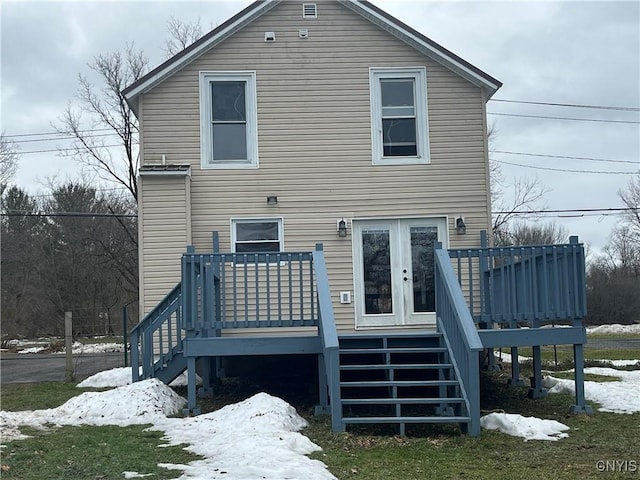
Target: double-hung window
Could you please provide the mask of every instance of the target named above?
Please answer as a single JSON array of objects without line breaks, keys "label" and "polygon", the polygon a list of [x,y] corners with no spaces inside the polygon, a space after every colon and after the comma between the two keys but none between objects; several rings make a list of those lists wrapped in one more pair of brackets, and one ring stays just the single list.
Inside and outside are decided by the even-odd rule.
[{"label": "double-hung window", "polygon": [[234,252],[239,253],[249,253],[280,252],[284,250],[283,245],[283,227],[281,218],[269,218],[265,219],[232,219],[231,232],[232,247]]},{"label": "double-hung window", "polygon": [[258,164],[257,131],[257,101],[255,72],[200,72],[200,79],[201,160],[203,168],[256,168]]},{"label": "double-hung window", "polygon": [[412,67],[408,68],[370,68],[370,92],[372,135],[372,148],[373,164],[388,165],[429,163],[428,125],[427,118],[426,71],[424,67]]}]

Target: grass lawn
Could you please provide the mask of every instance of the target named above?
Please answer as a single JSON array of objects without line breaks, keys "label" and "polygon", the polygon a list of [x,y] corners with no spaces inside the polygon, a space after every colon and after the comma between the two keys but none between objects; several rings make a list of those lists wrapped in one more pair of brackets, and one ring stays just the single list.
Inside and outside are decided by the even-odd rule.
[{"label": "grass lawn", "polygon": [[[603,359],[610,360],[640,359],[640,353],[632,349],[614,348],[598,348],[587,344],[584,348],[584,352],[585,362],[587,366],[594,361]],[[573,347],[570,345],[560,345],[555,348],[552,346],[541,346],[542,360],[546,362],[554,362],[557,360],[558,364],[567,368],[572,368],[573,364]],[[519,356],[529,357],[533,356],[531,347],[523,347],[518,349]],[[503,348],[501,353],[510,353],[510,348]],[[496,356],[499,350],[496,348]]]},{"label": "grass lawn", "polygon": [[[312,411],[314,399],[297,392],[285,399],[296,406],[301,414],[311,422],[303,433],[324,449],[312,456],[325,463],[337,478],[374,480],[473,479],[601,479],[638,478],[639,472],[603,472],[598,469],[598,462],[628,461],[640,467],[640,413],[629,415],[598,412],[596,404],[592,416],[568,414],[574,398],[566,395],[549,395],[546,399],[533,400],[527,399],[527,388],[506,387],[509,371],[482,374],[482,412],[502,411],[560,421],[570,427],[569,437],[556,442],[529,441],[492,431],[483,431],[480,438],[461,436],[456,426],[407,427],[407,437],[398,437],[392,427],[362,427],[339,434],[331,432],[329,417],[314,417]],[[144,431],[144,427],[87,427],[60,427],[46,432],[22,430],[34,438],[9,443],[2,451],[2,479],[121,479],[126,470],[154,474],[151,478],[176,478],[181,472],[156,468],[158,462],[187,463],[197,458],[178,447],[158,448],[162,443],[161,433]],[[2,385],[1,404],[3,410],[37,409],[55,407],[83,391],[70,384],[36,384]],[[232,381],[212,400],[198,402],[204,413],[227,404],[244,399],[259,390],[254,384]],[[588,358],[612,358],[608,351],[593,351]],[[620,358],[635,358],[636,352],[627,350]],[[178,389],[185,396],[185,389]],[[526,348],[520,354],[527,355]]]},{"label": "grass lawn", "polygon": [[396,479],[533,479],[538,478],[581,479],[637,478],[638,472],[600,472],[595,464],[600,460],[634,460],[640,464],[640,414],[629,415],[595,412],[592,416],[568,414],[573,398],[566,395],[551,395],[545,399],[531,400],[526,398],[527,389],[506,387],[503,382],[509,377],[504,373],[496,374],[483,374],[483,414],[496,410],[559,421],[571,427],[569,437],[556,442],[528,441],[496,432],[483,430],[480,438],[461,437],[452,427],[428,428],[415,427],[406,437],[393,436],[393,432],[372,429],[344,434],[331,433],[329,419],[308,416],[312,425],[304,433],[323,448],[323,452],[315,453],[313,457],[322,460],[339,479],[362,478],[369,480]]},{"label": "grass lawn", "polygon": [[[168,479],[180,477],[182,471],[172,471],[158,467],[157,463],[187,463],[199,459],[179,446],[158,448],[163,444],[162,433],[145,431],[148,426],[135,425],[127,427],[107,426],[66,426],[43,431],[21,427],[21,432],[33,438],[8,442],[2,450],[2,479],[31,480],[66,479],[88,480],[93,479],[123,479],[123,471],[135,471],[141,473],[152,473],[154,479]],[[52,383],[35,384],[10,384],[2,386],[0,400],[2,411],[17,411],[53,408],[86,391],[98,391],[106,389],[79,389],[72,383]]]}]

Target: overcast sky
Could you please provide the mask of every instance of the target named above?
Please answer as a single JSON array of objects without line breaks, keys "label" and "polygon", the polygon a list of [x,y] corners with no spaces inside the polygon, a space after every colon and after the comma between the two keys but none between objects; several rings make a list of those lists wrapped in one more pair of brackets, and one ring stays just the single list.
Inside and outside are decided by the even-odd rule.
[{"label": "overcast sky", "polygon": [[[514,2],[431,2],[373,0],[375,4],[504,83],[494,98],[521,101],[623,107],[629,110],[575,108],[489,101],[487,110],[494,113],[590,119],[602,121],[580,121],[489,115],[489,122],[494,124],[497,132],[491,149],[497,151],[612,160],[608,161],[577,160],[494,152],[494,159],[524,166],[501,164],[505,178],[539,178],[549,191],[543,204],[549,209],[596,209],[621,207],[616,191],[627,186],[632,174],[588,173],[580,172],[639,172],[640,162],[640,2]],[[249,1],[177,2],[27,2],[1,1],[1,128],[7,135],[48,134],[77,89],[77,74],[88,72],[86,64],[97,54],[121,49],[131,41],[148,55],[152,68],[162,61],[167,22],[171,15],[188,23],[200,19],[205,33],[248,5]],[[62,178],[79,173],[79,166],[53,152],[27,153],[64,147],[65,140],[33,142],[51,137],[43,136],[16,137],[22,153],[14,182],[33,193],[42,190],[47,177],[57,175]],[[618,216],[586,213],[580,217],[550,216],[597,251],[603,247]]]}]

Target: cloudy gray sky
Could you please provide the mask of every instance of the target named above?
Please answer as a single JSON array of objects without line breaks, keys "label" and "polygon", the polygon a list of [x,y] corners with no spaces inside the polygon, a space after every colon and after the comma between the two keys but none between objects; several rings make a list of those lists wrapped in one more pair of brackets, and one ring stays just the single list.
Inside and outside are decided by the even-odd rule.
[{"label": "cloudy gray sky", "polygon": [[[549,191],[543,206],[555,210],[616,208],[622,206],[616,193],[628,183],[632,174],[613,174],[604,172],[639,172],[640,161],[640,1],[578,2],[574,1],[516,2],[407,1],[373,0],[375,4],[504,83],[494,99],[627,108],[623,109],[594,109],[491,101],[488,105],[489,121],[495,125],[494,159],[504,162],[502,168],[505,178],[539,178]],[[47,177],[75,175],[80,166],[52,152],[28,153],[65,146],[65,141],[32,141],[52,138],[46,135],[28,136],[17,135],[52,133],[52,127],[77,90],[77,74],[88,73],[87,64],[97,54],[120,49],[132,41],[150,57],[152,67],[162,61],[167,22],[171,15],[188,23],[199,18],[205,31],[219,24],[250,3],[246,1],[178,2],[139,1],[135,2],[52,2],[2,1],[0,8],[1,24],[1,129],[19,143],[21,154],[15,183],[33,193],[42,190]],[[577,213],[547,215],[597,250],[602,249],[618,216],[609,214]],[[591,119],[587,121],[521,117],[513,115]],[[583,158],[577,159],[522,155],[522,153]]]}]

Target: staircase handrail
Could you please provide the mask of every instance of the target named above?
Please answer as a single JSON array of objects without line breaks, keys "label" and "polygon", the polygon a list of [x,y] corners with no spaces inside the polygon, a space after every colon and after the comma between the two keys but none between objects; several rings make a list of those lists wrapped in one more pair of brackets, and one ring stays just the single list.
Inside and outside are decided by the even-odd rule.
[{"label": "staircase handrail", "polygon": [[[152,310],[136,325],[130,330],[132,377],[133,382],[140,380],[140,353],[142,354],[142,374],[143,378],[148,378],[151,374],[153,354],[153,347],[152,343],[153,335],[167,320],[168,316],[175,312],[175,307],[179,308],[181,303],[181,297],[182,289],[181,282],[178,282],[176,286]],[[139,347],[140,346],[142,351],[141,353]]]},{"label": "staircase handrail", "polygon": [[460,383],[461,392],[466,404],[468,414],[471,419],[468,433],[474,437],[480,434],[479,361],[479,354],[483,349],[475,324],[454,271],[447,251],[440,247],[435,249],[436,302],[437,322],[438,328],[443,334],[451,355],[451,360]]},{"label": "staircase handrail", "polygon": [[322,244],[317,244],[316,249],[313,253],[313,264],[316,281],[316,287],[318,306],[318,328],[323,348],[323,355],[328,386],[333,430],[340,431],[344,429],[342,422],[342,408],[340,398],[339,361],[339,346],[327,271]]}]

